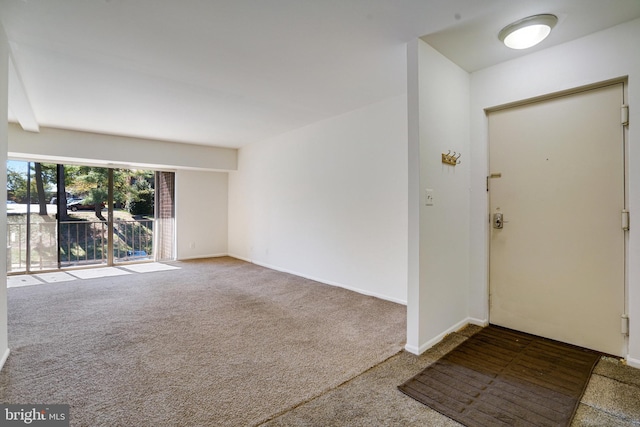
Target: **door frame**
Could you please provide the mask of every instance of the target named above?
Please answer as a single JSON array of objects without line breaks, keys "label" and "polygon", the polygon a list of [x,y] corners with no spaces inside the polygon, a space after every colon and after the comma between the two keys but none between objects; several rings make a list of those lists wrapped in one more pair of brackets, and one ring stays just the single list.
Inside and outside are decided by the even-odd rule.
[{"label": "door frame", "polygon": [[[629,103],[628,91],[628,77],[624,77],[616,78],[532,97],[490,107],[484,108],[484,127],[486,134],[485,169],[486,173],[485,216],[485,245],[486,255],[485,259],[486,277],[486,305],[485,305],[487,324],[491,324],[491,280],[490,264],[491,250],[491,212],[489,188],[491,184],[490,155],[491,142],[488,123],[490,113],[511,108],[571,95],[619,83],[623,83],[623,106]],[[624,209],[629,209],[629,126],[621,124],[623,131],[623,177]],[[624,300],[623,305],[625,314],[629,314],[629,231],[625,231],[624,236],[624,270],[623,275],[624,279],[623,290]],[[628,355],[629,347],[629,333],[624,338],[624,352]]]}]

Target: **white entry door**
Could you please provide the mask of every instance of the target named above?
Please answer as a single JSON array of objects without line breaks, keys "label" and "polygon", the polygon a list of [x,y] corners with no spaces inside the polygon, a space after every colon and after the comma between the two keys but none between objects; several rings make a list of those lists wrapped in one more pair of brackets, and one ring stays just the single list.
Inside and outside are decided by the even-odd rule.
[{"label": "white entry door", "polygon": [[621,217],[625,205],[624,188],[624,138],[620,112],[623,101],[623,83],[617,84],[489,113],[490,169],[492,176],[489,181],[491,233],[490,242],[490,323],[620,356],[625,353],[625,339],[621,332],[621,316],[624,311],[624,234]]}]

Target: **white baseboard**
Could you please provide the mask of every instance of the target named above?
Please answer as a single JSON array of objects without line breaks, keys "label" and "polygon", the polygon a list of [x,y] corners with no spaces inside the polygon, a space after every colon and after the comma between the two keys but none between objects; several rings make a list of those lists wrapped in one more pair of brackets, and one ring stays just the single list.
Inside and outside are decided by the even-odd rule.
[{"label": "white baseboard", "polygon": [[238,259],[242,261],[249,262],[249,263],[253,263],[253,261],[251,259],[231,253],[229,253],[228,256]]},{"label": "white baseboard", "polygon": [[408,344],[406,344],[404,348],[405,348],[406,351],[415,355],[419,355],[421,354],[418,347],[413,346]]},{"label": "white baseboard", "polygon": [[489,321],[475,318],[468,318],[468,324],[470,324],[482,327],[486,327],[489,325]]},{"label": "white baseboard", "polygon": [[219,253],[215,254],[212,254],[200,255],[185,257],[178,257],[177,260],[180,261],[190,260],[195,259],[214,258],[221,257],[230,256],[229,254],[225,253]]},{"label": "white baseboard", "polygon": [[635,368],[640,369],[640,359],[636,359],[629,356],[627,356],[626,361],[627,365]]},{"label": "white baseboard", "polygon": [[0,371],[1,371],[5,363],[8,358],[10,353],[10,349],[7,348],[4,354],[0,360]]},{"label": "white baseboard", "polygon": [[249,259],[233,254],[228,254],[228,256],[235,258],[267,268],[277,271],[297,276],[332,286],[338,287],[369,296],[407,306],[406,301],[373,292],[350,286],[337,282],[330,281],[305,274],[295,271],[286,269],[273,265]]},{"label": "white baseboard", "polygon": [[424,343],[418,347],[411,345],[405,345],[405,350],[413,354],[418,355],[423,353],[444,339],[444,337],[452,333],[457,331],[470,324],[479,326],[484,327],[488,325],[488,321],[474,318],[466,318],[450,327],[433,338]]}]

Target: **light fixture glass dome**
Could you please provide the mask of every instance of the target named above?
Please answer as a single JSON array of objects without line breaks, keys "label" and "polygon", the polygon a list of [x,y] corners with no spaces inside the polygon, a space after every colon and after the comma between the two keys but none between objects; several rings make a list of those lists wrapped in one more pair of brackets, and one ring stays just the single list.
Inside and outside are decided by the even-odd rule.
[{"label": "light fixture glass dome", "polygon": [[547,37],[557,22],[557,16],[549,14],[542,14],[525,18],[515,22],[507,26],[501,30],[498,36],[501,41],[508,47],[514,49],[525,49],[533,46],[539,43]]}]

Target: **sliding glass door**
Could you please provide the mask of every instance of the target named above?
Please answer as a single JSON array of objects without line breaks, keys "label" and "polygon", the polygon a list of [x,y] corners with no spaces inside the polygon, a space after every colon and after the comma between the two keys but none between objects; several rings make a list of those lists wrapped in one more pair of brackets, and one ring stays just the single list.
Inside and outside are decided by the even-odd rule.
[{"label": "sliding glass door", "polygon": [[109,229],[106,215],[107,207],[107,200],[109,192],[108,177],[110,172],[108,168],[70,165],[60,165],[63,169],[64,180],[60,179],[59,190],[57,194],[59,201],[58,205],[59,233],[59,262],[61,268],[92,265],[109,265],[109,260],[108,244],[109,240]]},{"label": "sliding glass door", "polygon": [[56,208],[50,202],[55,193],[56,165],[18,161],[9,161],[7,167],[7,271],[40,271],[54,269],[58,267]]},{"label": "sliding glass door", "polygon": [[[117,169],[89,166],[45,164],[10,160],[7,165],[8,269],[14,272],[33,272],[66,268],[157,260],[174,259],[173,173],[128,169]],[[155,187],[158,181],[162,183],[160,190]]]},{"label": "sliding glass door", "polygon": [[155,176],[153,171],[143,170],[113,169],[114,190],[113,199],[113,245],[114,263],[148,260],[155,260],[154,241],[156,237],[154,212],[155,198],[154,188],[155,184]]}]

